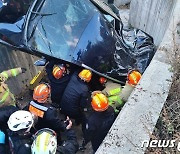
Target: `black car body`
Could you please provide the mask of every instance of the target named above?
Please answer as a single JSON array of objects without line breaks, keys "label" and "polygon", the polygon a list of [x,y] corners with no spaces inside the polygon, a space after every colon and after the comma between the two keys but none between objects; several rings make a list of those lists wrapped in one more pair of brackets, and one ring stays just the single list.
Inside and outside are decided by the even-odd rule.
[{"label": "black car body", "polygon": [[[1,7],[0,14],[0,43],[8,45],[25,52],[46,57],[48,60],[53,58],[71,63],[90,69],[98,74],[109,78],[115,81],[121,81],[127,74],[130,69],[138,69],[142,74],[148,65],[154,54],[154,50],[153,39],[142,31],[134,30],[136,34],[133,41],[134,41],[131,45],[127,45],[125,39],[122,34],[122,28],[123,26],[117,14],[116,14],[105,4],[99,1],[89,0],[30,0],[26,3],[22,0],[10,0],[7,4]],[[7,8],[9,4],[15,1],[21,3],[21,7],[26,8],[12,16],[12,20],[9,16],[1,21],[3,9]]]}]

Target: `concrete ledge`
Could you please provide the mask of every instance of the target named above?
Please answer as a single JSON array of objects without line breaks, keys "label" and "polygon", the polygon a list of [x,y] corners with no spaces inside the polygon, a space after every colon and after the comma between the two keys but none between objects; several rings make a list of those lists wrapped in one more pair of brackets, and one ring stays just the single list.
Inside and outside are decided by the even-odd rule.
[{"label": "concrete ledge", "polygon": [[[166,100],[171,83],[172,74],[170,65],[165,63],[157,60],[156,55],[149,66],[146,70],[139,84],[138,84],[120,113],[102,144],[96,153],[97,154],[117,154],[144,153],[145,149],[140,146],[144,140],[149,140],[150,136],[159,117],[163,105]],[[159,54],[164,57],[160,57],[163,59],[165,58],[162,53],[156,52],[159,58]]]}]

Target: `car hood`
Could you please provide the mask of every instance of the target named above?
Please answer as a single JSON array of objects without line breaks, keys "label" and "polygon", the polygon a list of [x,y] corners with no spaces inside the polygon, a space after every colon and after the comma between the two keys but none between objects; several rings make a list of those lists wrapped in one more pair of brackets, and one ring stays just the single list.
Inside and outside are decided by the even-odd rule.
[{"label": "car hood", "polygon": [[[43,15],[32,19],[38,19],[33,22],[27,17],[31,14],[26,14],[26,22],[24,22],[24,18],[23,16],[13,24],[4,23],[0,23],[0,33],[1,43],[7,44],[12,46],[22,51],[37,55],[46,57],[48,59],[54,58],[78,65],[89,69],[100,75],[108,78],[118,82],[123,81],[127,75],[128,71],[131,69],[137,69],[143,73],[145,69],[151,60],[152,56],[145,56],[150,53],[154,53],[154,49],[152,44],[153,40],[150,38],[150,44],[152,48],[145,53],[143,53],[143,62],[146,61],[145,65],[142,68],[142,60],[139,56],[138,50],[133,49],[125,43],[122,36],[115,31],[114,27],[96,7],[91,5],[90,12],[92,16],[88,16],[88,20],[84,23],[82,28],[80,28],[78,33],[65,34],[57,42],[58,37],[56,37],[54,31],[58,32],[58,26],[52,28],[52,21],[58,21],[58,15],[53,12],[47,12],[45,16]],[[78,25],[82,25],[81,20],[78,22],[78,18],[74,17],[74,20],[77,20]],[[63,25],[66,29],[71,31],[68,26],[68,24],[66,28],[63,23]],[[73,27],[76,22],[76,21],[70,24],[74,24],[70,26]],[[146,35],[142,37],[148,38],[149,36]],[[60,31],[60,34],[64,32],[65,31]],[[73,16],[72,12],[69,13]],[[66,11],[69,9],[67,7]],[[147,42],[144,43],[147,45]],[[75,27],[78,28],[79,26]],[[135,50],[137,53],[136,55]]]}]

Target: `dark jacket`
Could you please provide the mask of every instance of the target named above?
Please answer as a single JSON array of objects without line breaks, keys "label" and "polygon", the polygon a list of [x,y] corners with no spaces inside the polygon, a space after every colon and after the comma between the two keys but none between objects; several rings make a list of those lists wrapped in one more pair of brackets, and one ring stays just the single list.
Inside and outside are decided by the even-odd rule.
[{"label": "dark jacket", "polygon": [[110,105],[109,108],[105,111],[101,112],[97,112],[95,111],[91,114],[86,123],[86,127],[83,130],[83,131],[85,142],[86,145],[90,140],[92,144],[92,146],[94,151],[96,151],[105,137],[109,130],[115,119],[115,114],[114,110]]},{"label": "dark jacket", "polygon": [[20,110],[16,107],[11,105],[9,106],[5,106],[0,108],[0,129],[5,132],[8,127],[7,122],[11,114],[14,113],[14,112]]},{"label": "dark jacket", "polygon": [[68,115],[73,118],[73,116],[76,116],[81,115],[82,110],[85,108],[86,108],[90,101],[90,93],[88,85],[89,84],[83,81],[78,77],[78,73],[76,71],[72,76],[66,88],[61,101],[61,110],[64,114]]},{"label": "dark jacket", "polygon": [[[0,154],[3,153],[1,154],[9,153],[9,151],[13,152],[13,154],[31,154],[31,150],[30,148],[32,141],[29,135],[29,134],[26,136],[20,136],[14,132],[10,131],[8,128],[7,122],[11,114],[19,110],[17,107],[11,106],[5,106],[0,108],[0,129],[5,133],[6,137],[6,143],[0,145]],[[7,150],[6,147],[6,146],[8,146]]]},{"label": "dark jacket", "polygon": [[51,88],[51,98],[52,102],[57,104],[60,105],[61,99],[65,89],[70,79],[71,74],[67,74],[65,75],[60,79],[58,79],[54,78],[53,73],[52,75],[54,65],[57,63],[53,61],[51,61],[47,64],[46,69],[47,75],[49,79]]},{"label": "dark jacket", "polygon": [[[38,122],[35,126],[36,129],[48,128],[52,129],[57,132],[57,133],[61,131],[65,131],[66,127],[66,124],[59,118],[59,114],[57,109],[50,104],[48,103],[39,103],[35,101],[31,101],[27,107],[24,109],[28,110],[32,113],[38,116]],[[43,115],[37,115],[37,112],[33,112],[36,111],[38,111],[38,113],[43,113],[41,114]]]},{"label": "dark jacket", "polygon": [[18,133],[10,131],[9,129],[8,131],[9,147],[9,151],[13,154],[31,154],[31,146],[33,141],[32,139],[32,135],[30,133],[25,135],[19,135]]},{"label": "dark jacket", "polygon": [[67,140],[63,142],[62,145],[57,147],[57,149],[56,154],[75,154],[78,150],[79,145],[78,144],[76,136],[74,131],[70,129],[69,131],[68,129],[65,133],[67,134],[65,134],[67,139],[65,139]]}]

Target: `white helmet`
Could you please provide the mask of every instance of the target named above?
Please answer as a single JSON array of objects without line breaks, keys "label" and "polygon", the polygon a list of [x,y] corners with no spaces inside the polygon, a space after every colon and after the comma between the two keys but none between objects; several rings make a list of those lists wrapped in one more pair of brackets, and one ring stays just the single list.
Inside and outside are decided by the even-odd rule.
[{"label": "white helmet", "polygon": [[34,154],[54,154],[56,153],[57,145],[57,139],[55,131],[52,130],[48,128],[44,128],[40,130],[35,134],[35,137],[33,143],[31,147],[31,153]]},{"label": "white helmet", "polygon": [[28,132],[31,128],[34,122],[32,115],[30,112],[22,110],[18,110],[20,111],[17,111],[12,114],[11,115],[9,118],[8,123],[7,121],[9,129],[12,131],[18,131],[23,129],[27,129],[26,132]]}]

